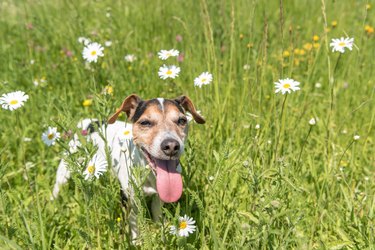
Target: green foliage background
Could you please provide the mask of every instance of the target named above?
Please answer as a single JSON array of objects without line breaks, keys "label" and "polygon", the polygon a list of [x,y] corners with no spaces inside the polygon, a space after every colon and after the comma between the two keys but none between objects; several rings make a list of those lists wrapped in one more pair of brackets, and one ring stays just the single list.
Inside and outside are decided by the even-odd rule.
[{"label": "green foliage background", "polygon": [[[126,210],[121,205],[117,180],[109,172],[96,182],[86,183],[77,171],[56,201],[49,200],[57,166],[68,140],[51,147],[44,146],[40,136],[47,126],[57,126],[60,132],[74,130],[78,121],[85,117],[107,118],[128,94],[136,93],[146,99],[158,97],[172,98],[182,94],[189,95],[208,122],[203,126],[192,124],[186,152],[182,160],[184,168],[184,195],[178,203],[165,206],[163,222],[152,222],[147,207],[147,200],[140,191],[137,195],[140,211],[138,218],[141,230],[140,249],[374,249],[375,168],[374,161],[374,33],[365,32],[365,25],[375,26],[375,3],[371,1],[312,1],[308,0],[280,1],[205,1],[92,1],[2,0],[0,4],[0,94],[18,90],[25,91],[30,97],[25,106],[13,112],[0,109],[0,247],[7,249],[126,249],[131,248]],[[169,58],[166,64],[178,64],[181,68],[180,76],[172,82],[158,79],[157,71],[163,63],[156,54],[159,50],[175,48],[184,54],[184,62]],[[111,40],[113,45],[104,49],[105,56],[96,63],[86,67],[81,54],[84,46],[76,40],[82,35],[102,44]],[[186,239],[178,239],[170,235],[168,228],[178,216],[186,214],[196,219],[197,231]],[[288,77],[301,82],[301,90],[286,96],[274,93],[274,82]],[[342,37],[354,37],[355,47],[343,54],[333,53],[329,47],[330,39]],[[212,84],[198,89],[193,84],[194,78],[204,71],[210,71],[214,77]],[[101,95],[102,89],[108,85],[113,86],[114,95]],[[124,60],[125,54],[135,54],[138,58],[133,64]],[[83,107],[82,101],[88,98],[93,98],[93,106]],[[44,77],[47,82],[35,88],[33,81]],[[320,118],[313,128],[308,122],[313,117]],[[355,134],[362,136],[358,141],[352,141]],[[176,40],[177,34],[182,36],[181,43]],[[31,138],[32,142],[25,142],[24,137]],[[320,37],[314,42],[313,35]],[[321,88],[314,87],[321,82]]]}]

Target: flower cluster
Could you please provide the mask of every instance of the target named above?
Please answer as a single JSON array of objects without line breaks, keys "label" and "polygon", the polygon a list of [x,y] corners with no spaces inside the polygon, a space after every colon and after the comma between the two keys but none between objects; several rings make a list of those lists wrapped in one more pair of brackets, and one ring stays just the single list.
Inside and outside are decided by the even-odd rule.
[{"label": "flower cluster", "polygon": [[[161,79],[165,80],[169,78],[174,79],[179,76],[180,71],[181,71],[180,67],[173,65],[165,65],[165,64],[159,68],[158,74]],[[208,72],[204,72],[194,79],[194,85],[201,88],[203,85],[207,85],[211,83],[213,78],[212,74]],[[178,57],[179,61],[183,60],[178,56],[184,56],[179,51],[175,49],[170,49],[172,50],[162,50],[158,52],[158,55],[161,60],[166,60],[171,57]]]}]

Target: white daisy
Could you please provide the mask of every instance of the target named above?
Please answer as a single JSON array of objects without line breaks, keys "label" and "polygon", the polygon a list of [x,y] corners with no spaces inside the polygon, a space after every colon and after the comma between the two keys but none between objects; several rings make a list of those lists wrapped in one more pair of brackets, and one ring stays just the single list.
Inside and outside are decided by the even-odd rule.
[{"label": "white daisy", "polygon": [[44,143],[48,146],[54,145],[56,141],[56,140],[60,138],[60,133],[58,132],[56,127],[48,127],[48,128],[42,135],[42,139]]},{"label": "white daisy", "polygon": [[358,135],[354,135],[353,139],[355,140],[359,140],[360,138],[360,136]]},{"label": "white daisy", "polygon": [[112,45],[112,41],[108,40],[109,41],[105,41],[105,45],[106,47],[110,47]]},{"label": "white daisy", "polygon": [[345,48],[347,48],[350,50],[352,50],[354,39],[355,38],[346,38],[342,37],[339,39],[332,39],[330,45],[332,48],[332,52],[339,51],[337,52],[343,53],[345,52]]},{"label": "white daisy", "polygon": [[316,125],[316,119],[315,118],[311,118],[309,121],[309,124],[312,126]]},{"label": "white daisy", "polygon": [[132,54],[129,54],[124,57],[125,61],[130,63],[134,62],[137,58],[136,56]]},{"label": "white daisy", "polygon": [[274,83],[275,85],[276,90],[275,93],[279,93],[280,92],[283,94],[287,93],[291,93],[292,91],[296,91],[300,89],[298,86],[300,83],[292,79],[286,78],[288,79],[281,79],[277,82]]},{"label": "white daisy", "polygon": [[3,109],[7,109],[11,111],[12,111],[19,108],[23,106],[25,101],[26,102],[29,98],[29,96],[24,93],[26,92],[20,91],[14,91],[16,92],[12,92],[5,94],[3,94],[0,98],[0,105],[1,105]]},{"label": "white daisy", "polygon": [[78,150],[78,148],[82,146],[82,145],[79,139],[78,135],[75,134],[73,139],[69,142],[68,147],[69,145],[69,152],[72,154],[76,153]]},{"label": "white daisy", "polygon": [[182,237],[188,237],[190,233],[191,234],[196,230],[195,221],[191,218],[186,215],[184,217],[180,217],[179,220],[178,227],[174,226],[171,226],[170,229],[170,233],[174,235],[178,235]]},{"label": "white daisy", "polygon": [[85,180],[93,179],[95,177],[98,179],[107,169],[107,162],[105,158],[97,154],[96,154],[89,162],[86,168],[83,173]]},{"label": "white daisy", "polygon": [[179,55],[179,51],[174,49],[170,49],[172,50],[160,50],[162,51],[158,52],[158,55],[161,60],[165,60],[169,58],[170,57],[177,57]]},{"label": "white daisy", "polygon": [[255,130],[256,128],[257,130],[260,129],[260,124],[256,124],[255,126]]},{"label": "white daisy", "polygon": [[90,39],[83,37],[79,37],[78,40],[78,42],[85,45],[85,46],[89,44],[91,42]]},{"label": "white daisy", "polygon": [[120,130],[118,134],[119,137],[118,137],[120,141],[124,141],[131,140],[132,138],[132,127],[128,125],[127,126]]},{"label": "white daisy", "polygon": [[200,87],[204,86],[202,85],[206,85],[210,84],[213,78],[212,74],[211,74],[208,72],[203,72],[203,73],[198,76],[198,77],[194,79],[194,85]]},{"label": "white daisy", "polygon": [[83,51],[83,58],[88,62],[97,62],[98,57],[103,57],[104,55],[103,50],[105,49],[98,43],[94,42],[87,45],[86,46]]},{"label": "white daisy", "polygon": [[163,66],[159,68],[159,70],[158,74],[160,78],[164,80],[168,78],[172,78],[173,79],[177,77],[180,72],[180,67],[178,67],[174,65],[169,66],[163,65]]}]

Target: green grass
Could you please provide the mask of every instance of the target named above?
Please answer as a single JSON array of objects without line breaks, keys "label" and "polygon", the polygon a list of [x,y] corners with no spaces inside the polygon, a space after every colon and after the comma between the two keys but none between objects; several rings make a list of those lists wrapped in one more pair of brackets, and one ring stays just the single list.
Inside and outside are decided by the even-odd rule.
[{"label": "green grass", "polygon": [[[183,166],[184,194],[178,203],[165,206],[163,222],[151,222],[146,200],[140,191],[137,196],[142,244],[139,249],[342,249],[374,249],[375,169],[374,160],[374,87],[375,51],[374,34],[366,34],[365,25],[375,26],[375,1],[315,1],[305,0],[283,1],[159,1],[85,1],[5,0],[0,2],[0,94],[18,90],[25,91],[30,97],[25,106],[13,112],[0,109],[0,249],[125,249],[130,247],[127,212],[121,205],[118,181],[108,172],[97,181],[87,183],[77,171],[56,201],[49,201],[57,167],[68,140],[49,148],[41,142],[41,133],[49,126],[57,126],[60,132],[74,130],[78,121],[87,117],[108,118],[128,94],[135,93],[146,99],[160,96],[170,98],[183,94],[189,95],[208,122],[204,125],[192,124],[186,152],[182,159]],[[159,50],[175,48],[184,53],[180,76],[173,81],[164,81],[158,78],[157,70],[164,63],[155,56]],[[105,56],[87,69],[81,55],[84,46],[76,41],[82,35],[102,44],[109,39],[114,43],[105,50]],[[177,216],[186,214],[196,219],[197,231],[186,239],[170,236],[168,228]],[[274,81],[288,77],[301,82],[301,90],[288,95],[283,109],[284,95],[274,93]],[[330,39],[347,35],[355,39],[355,47],[340,56],[329,48]],[[193,86],[194,78],[204,71],[213,72],[214,82],[200,89]],[[293,52],[312,42],[313,35],[319,36],[319,46],[301,55]],[[109,83],[114,89],[113,96],[103,96],[100,91]],[[139,60],[131,64],[124,61],[125,54],[135,54]],[[44,77],[48,80],[44,86],[34,87],[33,80]],[[85,108],[81,103],[89,96],[93,96],[93,105]],[[313,116],[320,119],[312,128],[308,122]],[[182,43],[175,40],[176,34],[183,37]],[[168,59],[167,64],[177,64],[176,59]],[[355,134],[362,136],[358,141],[352,142]],[[72,51],[73,57],[66,56],[64,50]],[[24,142],[24,137],[32,138],[32,142]],[[331,21],[337,21],[337,27],[332,27]],[[250,65],[249,71],[242,68],[246,64]],[[282,56],[287,49],[290,57]],[[373,5],[367,11],[366,4]],[[321,88],[314,87],[319,81]]]}]

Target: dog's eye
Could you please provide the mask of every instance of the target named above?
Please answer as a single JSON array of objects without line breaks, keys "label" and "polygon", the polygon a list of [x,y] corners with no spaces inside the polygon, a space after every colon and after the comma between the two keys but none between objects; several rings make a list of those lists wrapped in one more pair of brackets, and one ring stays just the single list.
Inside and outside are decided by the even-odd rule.
[{"label": "dog's eye", "polygon": [[147,127],[151,126],[152,125],[151,121],[147,120],[144,120],[140,122],[140,125]]},{"label": "dog's eye", "polygon": [[187,119],[185,118],[179,118],[177,122],[178,124],[179,125],[183,125],[181,126],[186,125],[187,121]]}]

